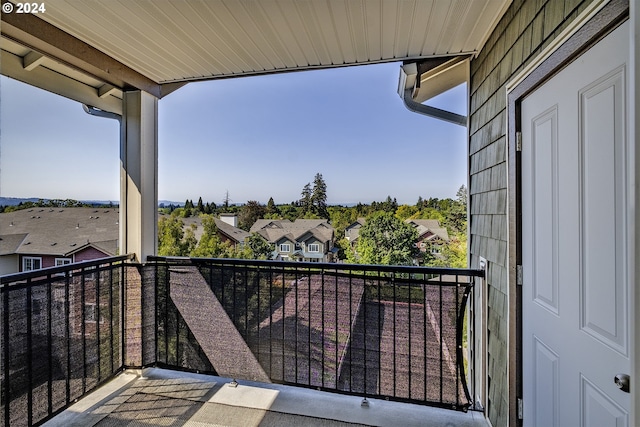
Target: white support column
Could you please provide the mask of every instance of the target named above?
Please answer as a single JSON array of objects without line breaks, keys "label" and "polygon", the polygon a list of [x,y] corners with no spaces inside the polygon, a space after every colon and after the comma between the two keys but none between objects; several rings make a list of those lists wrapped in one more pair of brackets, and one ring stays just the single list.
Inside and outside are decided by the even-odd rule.
[{"label": "white support column", "polygon": [[120,235],[119,250],[121,254],[134,253],[138,261],[145,262],[148,255],[155,255],[157,251],[158,189],[158,158],[157,119],[158,115],[157,98],[143,91],[123,92],[123,109],[120,152],[121,160],[120,185]]}]

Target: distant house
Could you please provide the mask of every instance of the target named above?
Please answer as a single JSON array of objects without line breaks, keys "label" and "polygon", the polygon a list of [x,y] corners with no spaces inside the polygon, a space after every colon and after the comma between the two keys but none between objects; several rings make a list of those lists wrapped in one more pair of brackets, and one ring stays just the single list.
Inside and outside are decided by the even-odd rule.
[{"label": "distant house", "polygon": [[0,214],[0,275],[33,270],[116,255],[118,246],[119,214],[117,209],[77,208],[33,208]]},{"label": "distant house", "polygon": [[446,228],[442,227],[441,226],[438,220],[428,219],[408,219],[405,221],[415,227],[418,233],[418,238],[416,244],[421,253],[429,253],[435,256],[439,256],[443,246],[449,243],[450,239]]},{"label": "distant house", "polygon": [[258,233],[270,243],[275,246],[273,259],[315,262],[333,262],[335,258],[335,252],[333,244],[334,238],[334,230],[327,220],[321,219],[298,219],[293,222],[286,220],[278,220],[260,219],[251,227],[250,231]]},{"label": "distant house", "polygon": [[350,244],[352,248],[356,245],[359,234],[360,228],[366,223],[365,218],[358,218],[358,219],[345,228],[345,238]]},{"label": "distant house", "polygon": [[[246,238],[250,237],[250,233],[237,227],[237,216],[233,215],[222,214],[219,218],[215,218],[215,222],[220,240],[231,244],[235,249],[243,246]],[[182,218],[185,228],[192,227],[192,223],[195,227],[193,228],[195,237],[199,241],[204,230],[202,225],[202,221],[201,217],[197,216],[195,217]]]},{"label": "distant house", "polygon": [[[408,219],[404,221],[411,225],[416,229],[418,236],[415,244],[421,254],[419,258],[423,258],[425,253],[429,253],[435,256],[440,256],[441,250],[443,246],[449,243],[450,239],[446,228],[442,227],[438,220],[430,219]],[[359,218],[345,228],[345,238],[349,241],[352,248],[355,248],[361,228],[367,221],[363,218]]]}]

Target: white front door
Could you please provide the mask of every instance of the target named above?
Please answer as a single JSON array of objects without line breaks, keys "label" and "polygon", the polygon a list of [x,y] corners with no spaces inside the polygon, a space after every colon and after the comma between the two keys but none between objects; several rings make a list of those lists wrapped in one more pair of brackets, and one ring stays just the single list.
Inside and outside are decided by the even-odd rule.
[{"label": "white front door", "polygon": [[522,152],[523,356],[523,418],[525,426],[629,426],[630,394],[618,388],[614,381],[616,374],[630,374],[629,295],[629,263],[627,211],[630,182],[627,164],[629,143],[627,127],[627,76],[629,25],[625,23],[524,99],[521,106]]}]

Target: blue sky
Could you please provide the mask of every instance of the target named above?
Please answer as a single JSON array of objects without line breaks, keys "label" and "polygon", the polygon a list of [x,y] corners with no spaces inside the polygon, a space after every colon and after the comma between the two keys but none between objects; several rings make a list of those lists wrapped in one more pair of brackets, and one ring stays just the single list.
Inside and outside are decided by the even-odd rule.
[{"label": "blue sky", "polygon": [[[334,204],[380,201],[389,196],[397,198],[399,203],[415,203],[419,197],[454,197],[458,188],[466,182],[466,129],[407,111],[397,93],[398,63],[191,83],[159,101],[159,199],[183,202],[186,198],[221,203],[227,191],[233,204],[254,200],[264,203],[272,196],[277,204],[299,199],[302,188],[320,171],[326,181],[328,202]],[[119,176],[119,134],[117,122],[88,116],[77,103],[3,77],[0,82],[0,196],[117,200]],[[428,103],[460,113],[466,114],[466,87],[460,86]]]}]

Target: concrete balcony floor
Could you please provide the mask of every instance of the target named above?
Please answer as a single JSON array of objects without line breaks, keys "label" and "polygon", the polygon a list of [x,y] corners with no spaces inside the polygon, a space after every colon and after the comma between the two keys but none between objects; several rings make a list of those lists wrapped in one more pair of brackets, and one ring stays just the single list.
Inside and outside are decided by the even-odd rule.
[{"label": "concrete balcony floor", "polygon": [[219,377],[153,368],[141,372],[126,371],[79,401],[44,425],[48,427],[55,426],[192,426],[196,427],[215,426],[261,427],[270,426],[355,426],[359,425],[378,426],[413,426],[488,427],[482,413],[471,411],[467,413],[412,404],[373,399],[368,399],[369,406],[361,406],[362,398],[297,387],[241,381],[237,387],[232,386],[229,379]]}]

